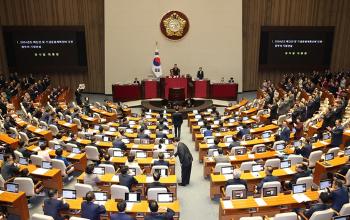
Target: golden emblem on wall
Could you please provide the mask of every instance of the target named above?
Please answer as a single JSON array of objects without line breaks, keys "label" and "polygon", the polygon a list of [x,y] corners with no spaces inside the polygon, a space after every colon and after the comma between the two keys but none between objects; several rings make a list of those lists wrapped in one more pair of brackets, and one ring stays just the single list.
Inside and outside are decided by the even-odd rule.
[{"label": "golden emblem on wall", "polygon": [[161,21],[160,26],[162,33],[168,38],[173,40],[177,40],[182,38],[188,32],[189,26],[189,22],[186,16],[182,13],[178,11],[171,11],[164,15]]}]

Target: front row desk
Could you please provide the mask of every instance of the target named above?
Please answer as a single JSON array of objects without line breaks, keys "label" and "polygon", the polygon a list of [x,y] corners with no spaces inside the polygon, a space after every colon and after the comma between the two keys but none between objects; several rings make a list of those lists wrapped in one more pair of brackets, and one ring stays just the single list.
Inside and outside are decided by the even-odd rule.
[{"label": "front row desk", "polygon": [[159,81],[155,80],[145,80],[140,84],[113,84],[112,87],[113,101],[128,101],[144,99],[160,98],[169,99],[169,90],[176,88],[180,88],[184,90],[184,94],[185,98],[210,98],[214,99],[235,100],[237,99],[238,88],[238,84],[234,83],[210,83],[210,80],[196,80],[192,81],[191,78],[185,77],[174,78],[170,77],[162,77]]}]

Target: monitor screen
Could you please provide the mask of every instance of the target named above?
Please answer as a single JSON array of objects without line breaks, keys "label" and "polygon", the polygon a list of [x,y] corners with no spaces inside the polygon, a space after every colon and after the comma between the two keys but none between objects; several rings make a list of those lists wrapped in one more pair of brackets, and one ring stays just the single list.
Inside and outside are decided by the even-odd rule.
[{"label": "monitor screen", "polygon": [[52,167],[52,163],[47,161],[42,161],[42,168],[47,169],[51,169]]},{"label": "monitor screen", "polygon": [[104,136],[103,139],[104,142],[109,142],[109,140],[110,140],[108,136]]},{"label": "monitor screen", "polygon": [[232,190],[232,199],[246,199],[247,197],[247,190]]},{"label": "monitor screen", "polygon": [[155,171],[161,174],[161,176],[168,176],[168,169],[155,169]]},{"label": "monitor screen", "polygon": [[260,153],[266,152],[266,147],[264,146],[260,146],[258,147],[257,148],[257,152]]},{"label": "monitor screen", "polygon": [[320,190],[326,189],[327,188],[331,188],[332,186],[332,181],[329,179],[324,179],[326,180],[321,180],[320,183]]},{"label": "monitor screen", "polygon": [[232,143],[233,141],[232,137],[227,137],[226,139],[226,143]]},{"label": "monitor screen", "polygon": [[328,161],[334,159],[334,153],[329,153],[325,154],[325,161]]},{"label": "monitor screen", "polygon": [[292,167],[291,166],[291,160],[284,160],[286,161],[281,161],[280,166],[281,169],[284,169]]},{"label": "monitor screen", "polygon": [[125,138],[121,140],[123,143],[128,144],[130,143],[130,140]]},{"label": "monitor screen", "polygon": [[247,149],[245,148],[239,148],[235,149],[234,153],[235,151],[235,155],[245,155],[247,153]]},{"label": "monitor screen", "polygon": [[114,127],[110,127],[109,130],[111,132],[115,132],[117,129]]},{"label": "monitor screen", "polygon": [[16,193],[18,193],[19,189],[19,185],[14,183],[7,183],[6,186],[6,191]]},{"label": "monitor screen", "polygon": [[233,172],[234,168],[232,166],[228,166],[226,167],[221,167],[221,174],[224,175],[229,174],[233,174]]},{"label": "monitor screen", "polygon": [[73,147],[72,149],[72,153],[78,154],[82,153],[81,152],[80,148],[76,147]]},{"label": "monitor screen", "polygon": [[164,157],[165,159],[169,159],[171,156],[172,155],[168,152],[163,152]]},{"label": "monitor screen", "polygon": [[24,165],[28,165],[28,159],[23,157],[20,157],[19,160],[19,164]]},{"label": "monitor screen", "polygon": [[147,153],[143,151],[136,151],[136,155],[135,153],[136,157],[137,158],[147,158]]},{"label": "monitor screen", "polygon": [[62,191],[62,197],[65,199],[76,199],[76,190],[64,189]]},{"label": "monitor screen", "polygon": [[213,123],[215,124],[213,125],[219,125],[220,123],[220,121],[219,120],[215,120]]},{"label": "monitor screen", "polygon": [[326,140],[331,138],[330,134],[328,133],[324,133],[323,136],[323,140]]},{"label": "monitor screen", "polygon": [[255,164],[253,165],[252,166],[252,172],[259,172],[264,170],[264,166],[261,164]]},{"label": "monitor screen", "polygon": [[204,124],[204,122],[202,121],[198,121],[198,126],[203,126]]},{"label": "monitor screen", "polygon": [[105,173],[105,168],[103,167],[95,167],[93,171],[94,174],[100,175],[104,175]]},{"label": "monitor screen", "polygon": [[147,135],[151,134],[151,131],[149,130],[144,130],[144,134],[148,134]]},{"label": "monitor screen", "polygon": [[283,144],[277,144],[276,146],[276,150],[279,151],[281,151],[285,149],[285,145]]},{"label": "monitor screen", "polygon": [[263,197],[277,196],[277,187],[269,187],[267,188],[263,188]]},{"label": "monitor screen", "polygon": [[95,191],[94,193],[95,197],[95,200],[98,201],[108,201],[106,200],[108,199],[107,192],[99,192]]},{"label": "monitor screen", "polygon": [[245,116],[245,117],[242,118],[243,121],[245,121],[249,119],[249,118]]},{"label": "monitor screen", "polygon": [[122,151],[118,150],[114,150],[113,153],[113,157],[123,157],[124,155]]},{"label": "monitor screen", "polygon": [[212,138],[208,138],[207,140],[206,138],[206,143],[209,144],[214,144],[214,139]]},{"label": "monitor screen", "polygon": [[162,203],[172,203],[174,199],[173,194],[174,193],[158,193],[157,196],[157,202]]},{"label": "monitor screen", "polygon": [[333,220],[350,220],[350,215],[345,215],[341,216],[337,216],[333,217]]},{"label": "monitor screen", "polygon": [[262,134],[262,138],[268,138],[272,135],[271,134],[270,132],[266,132]]},{"label": "monitor screen", "polygon": [[94,130],[99,130],[100,126],[101,125],[94,125]]},{"label": "monitor screen", "polygon": [[200,119],[201,117],[201,115],[195,115],[195,119]]},{"label": "monitor screen", "polygon": [[141,198],[140,193],[130,192],[129,193],[125,193],[125,200],[128,202],[137,202],[141,201]]},{"label": "monitor screen", "polygon": [[54,150],[61,149],[63,147],[60,145],[55,144],[54,146]]},{"label": "monitor screen", "polygon": [[230,120],[229,118],[229,123],[234,123],[235,121],[234,117],[233,119],[232,117]]},{"label": "monitor screen", "polygon": [[4,160],[4,154],[2,153],[0,153],[0,160]]},{"label": "monitor screen", "polygon": [[213,157],[217,157],[219,154],[218,150],[213,150],[212,153]]},{"label": "monitor screen", "polygon": [[46,141],[39,141],[38,144],[39,147],[45,145],[46,145]]},{"label": "monitor screen", "polygon": [[306,185],[305,183],[303,184],[293,184],[292,186],[293,194],[302,193],[306,192]]},{"label": "monitor screen", "polygon": [[242,130],[244,128],[241,126],[237,126],[236,129],[238,131]]},{"label": "monitor screen", "polygon": [[301,146],[301,141],[294,141],[293,144],[294,147],[298,147]]},{"label": "monitor screen", "polygon": [[129,168],[128,172],[129,170],[129,175],[134,176],[136,176],[136,168]]}]

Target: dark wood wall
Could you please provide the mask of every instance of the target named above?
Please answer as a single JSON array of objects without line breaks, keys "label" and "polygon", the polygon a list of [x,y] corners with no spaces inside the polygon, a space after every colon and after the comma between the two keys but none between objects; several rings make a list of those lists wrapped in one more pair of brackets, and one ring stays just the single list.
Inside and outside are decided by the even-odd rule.
[{"label": "dark wood wall", "polygon": [[[62,73],[53,73],[49,75],[55,85],[69,86],[74,89],[80,83],[86,83],[86,92],[104,93],[104,7],[104,0],[0,0],[0,25],[81,25],[85,26],[88,71],[81,73],[72,72]],[[0,71],[8,75],[6,57],[2,32],[0,35]],[[36,76],[41,77],[44,73],[37,73]]]},{"label": "dark wood wall", "polygon": [[264,25],[277,26],[335,26],[335,34],[332,55],[331,70],[337,71],[344,69],[350,69],[350,0],[243,0],[243,91],[256,90],[261,84],[264,79],[270,79],[277,83],[280,80],[283,72],[258,72],[259,58],[260,32],[260,27]]}]

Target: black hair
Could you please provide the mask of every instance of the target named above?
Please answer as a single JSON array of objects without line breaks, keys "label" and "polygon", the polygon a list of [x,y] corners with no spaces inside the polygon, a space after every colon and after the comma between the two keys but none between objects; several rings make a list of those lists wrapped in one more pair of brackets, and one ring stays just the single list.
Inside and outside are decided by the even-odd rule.
[{"label": "black hair", "polygon": [[56,156],[62,156],[63,152],[64,151],[60,148],[58,148],[58,150],[57,148],[55,152]]},{"label": "black hair", "polygon": [[130,154],[129,156],[128,154],[128,158],[127,158],[129,163],[133,162],[135,158],[135,156]]},{"label": "black hair", "polygon": [[48,192],[48,197],[51,198],[52,198],[57,194],[57,190],[55,189],[50,189]]},{"label": "black hair", "polygon": [[220,143],[219,139],[216,138],[214,141],[214,144],[217,145]]},{"label": "black hair", "polygon": [[121,202],[120,200],[117,204],[117,208],[119,212],[124,212],[126,208],[127,205],[125,201],[123,199]]},{"label": "black hair", "polygon": [[90,191],[86,193],[86,197],[85,197],[88,202],[90,202],[95,199],[95,196],[93,192],[91,191]]},{"label": "black hair", "polygon": [[121,169],[121,173],[123,174],[127,174],[128,170],[129,170],[128,166],[123,166]]},{"label": "black hair", "polygon": [[153,174],[153,178],[155,182],[156,180],[158,182],[161,176],[159,172],[155,171]]},{"label": "black hair", "polygon": [[152,213],[153,212],[157,212],[158,210],[158,204],[155,200],[151,200],[150,202],[149,200],[149,207]]},{"label": "black hair", "polygon": [[218,148],[218,152],[219,154],[223,154],[223,149],[222,148]]},{"label": "black hair", "polygon": [[91,164],[87,165],[87,166],[85,170],[85,173],[88,174],[93,174],[94,166],[95,168],[94,164]]},{"label": "black hair", "polygon": [[163,152],[159,152],[158,154],[158,158],[162,160],[164,160],[164,153]]}]

